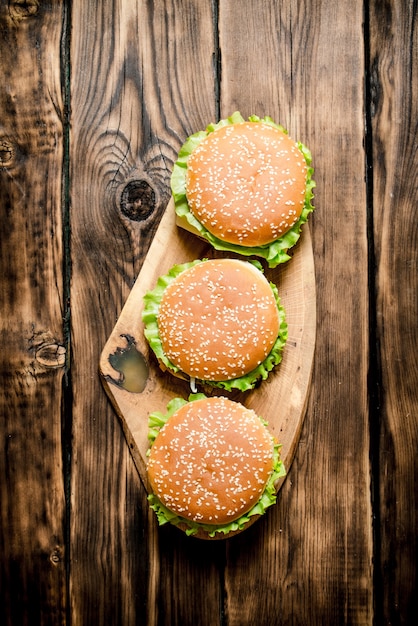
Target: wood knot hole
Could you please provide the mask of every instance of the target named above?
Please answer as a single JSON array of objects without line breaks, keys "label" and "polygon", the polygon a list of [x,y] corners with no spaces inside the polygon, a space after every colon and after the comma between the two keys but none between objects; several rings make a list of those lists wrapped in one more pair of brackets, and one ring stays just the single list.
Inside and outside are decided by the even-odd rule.
[{"label": "wood knot hole", "polygon": [[50,560],[53,565],[58,565],[61,561],[63,557],[62,549],[58,546],[51,552],[50,556]]},{"label": "wood knot hole", "polygon": [[135,339],[131,335],[124,334],[120,336],[126,340],[126,347],[117,347],[115,352],[110,354],[108,358],[110,364],[115,371],[119,372],[119,378],[116,379],[110,376],[106,376],[107,380],[124,389],[129,392],[136,393],[142,393],[146,386],[149,375],[149,368],[144,356],[136,347]]},{"label": "wood knot hole", "polygon": [[53,343],[50,344],[46,343],[39,346],[36,351],[35,356],[37,362],[47,368],[59,368],[64,366],[66,357],[66,351],[65,347],[59,344]]},{"label": "wood knot hole", "polygon": [[123,215],[133,221],[141,221],[145,220],[151,215],[155,208],[156,204],[156,195],[154,190],[148,182],[144,180],[135,180],[129,182],[122,191],[121,198],[121,210]]},{"label": "wood knot hole", "polygon": [[15,149],[13,145],[9,140],[4,138],[0,138],[0,167],[11,167],[14,161],[15,153]]},{"label": "wood knot hole", "polygon": [[39,8],[39,0],[14,0],[10,5],[10,11],[14,18],[23,19],[31,17],[37,13]]}]

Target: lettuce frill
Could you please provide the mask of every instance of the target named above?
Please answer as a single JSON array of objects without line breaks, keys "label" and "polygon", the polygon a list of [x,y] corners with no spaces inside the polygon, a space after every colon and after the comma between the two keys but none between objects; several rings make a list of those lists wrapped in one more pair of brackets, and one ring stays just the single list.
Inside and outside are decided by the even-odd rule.
[{"label": "lettuce frill", "polygon": [[[149,494],[148,498],[150,506],[156,513],[159,525],[170,523],[176,526],[180,525],[184,528],[187,535],[196,535],[201,529],[207,533],[209,537],[214,538],[219,533],[225,536],[232,532],[243,529],[253,516],[263,515],[267,508],[276,503],[277,495],[275,482],[286,475],[285,467],[280,457],[280,445],[274,442],[273,455],[273,471],[259,500],[249,511],[230,523],[221,525],[203,524],[184,518],[169,510],[159,499],[155,494]],[[188,401],[181,398],[175,398],[168,403],[166,413],[158,412],[151,413],[149,417],[149,432],[148,436],[151,447],[154,442],[160,430],[172,415]],[[189,398],[189,402],[205,398],[204,394],[191,394]],[[260,418],[263,424],[267,427],[267,422]]]},{"label": "lettuce frill", "polygon": [[[316,185],[312,177],[314,169],[311,165],[312,158],[310,150],[300,142],[296,143],[307,164],[307,178],[304,205],[300,217],[290,230],[277,240],[262,246],[247,247],[223,241],[210,233],[190,211],[186,194],[186,182],[187,162],[190,155],[197,146],[212,132],[226,125],[240,123],[245,121],[239,112],[235,112],[233,115],[214,124],[208,125],[205,131],[200,131],[190,136],[183,145],[179,152],[178,157],[174,165],[171,178],[171,187],[175,205],[176,214],[180,217],[186,219],[190,226],[212,245],[216,250],[232,252],[247,256],[257,256],[265,259],[269,267],[273,268],[291,258],[287,251],[296,244],[300,236],[302,225],[307,222],[309,215],[314,209],[312,204],[313,190]],[[286,130],[281,125],[277,124],[268,116],[261,118],[253,114],[247,119],[251,122],[261,122],[272,125],[287,134]]]},{"label": "lettuce frill", "polygon": [[[142,318],[144,325],[144,334],[152,350],[159,361],[172,373],[186,380],[190,378],[168,359],[163,349],[158,326],[158,311],[164,291],[182,272],[208,259],[199,259],[194,261],[173,266],[167,274],[160,276],[154,289],[144,294],[144,306],[142,314]],[[270,283],[278,308],[280,327],[278,336],[270,352],[264,361],[248,374],[237,378],[224,381],[200,381],[204,384],[230,391],[234,389],[241,391],[246,391],[254,388],[258,381],[266,380],[269,374],[282,360],[282,354],[288,335],[288,329],[285,312],[280,300],[276,285]],[[261,271],[263,267],[256,261],[249,261]]]}]

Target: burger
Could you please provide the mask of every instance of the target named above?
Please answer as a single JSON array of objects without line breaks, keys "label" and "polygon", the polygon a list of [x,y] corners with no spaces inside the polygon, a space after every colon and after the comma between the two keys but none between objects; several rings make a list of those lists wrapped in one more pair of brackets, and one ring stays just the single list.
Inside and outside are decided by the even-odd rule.
[{"label": "burger", "polygon": [[192,391],[196,391],[196,383],[200,383],[230,391],[234,389],[245,391],[254,388],[258,382],[266,379],[275,366],[280,363],[287,336],[287,324],[276,286],[265,278],[260,262],[229,258],[204,259],[176,265],[166,274],[159,278],[155,288],[145,294],[142,315],[145,336],[162,370],[189,381]]},{"label": "burger", "polygon": [[181,148],[171,176],[171,186],[178,225],[206,240],[216,249],[265,259],[271,268],[290,259],[288,251],[299,239],[302,227],[313,210],[312,204],[314,183],[311,153],[302,143],[293,141],[282,126],[276,123],[269,117],[260,118],[253,114],[246,122],[238,111],[233,115],[189,137]]},{"label": "burger", "polygon": [[149,431],[150,447],[148,453],[147,470],[150,492],[148,497],[151,508],[155,511],[160,525],[171,523],[190,535],[203,539],[226,538],[242,531],[264,514],[267,508],[276,502],[276,491],[277,481],[286,474],[280,455],[280,447],[272,434],[268,430],[266,422],[252,410],[223,396],[206,398],[202,393],[189,396],[189,401],[175,397],[168,405],[166,414],[156,412],[149,416]]}]

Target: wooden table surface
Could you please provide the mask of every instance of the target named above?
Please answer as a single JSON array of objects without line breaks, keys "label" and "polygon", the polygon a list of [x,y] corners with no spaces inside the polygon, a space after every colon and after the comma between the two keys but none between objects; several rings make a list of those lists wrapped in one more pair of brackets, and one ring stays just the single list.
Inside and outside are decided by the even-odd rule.
[{"label": "wooden table surface", "polygon": [[[3,624],[221,626],[322,625],[412,625],[416,612],[418,391],[417,336],[418,23],[416,1],[233,0],[71,0],[0,1],[0,296],[1,302],[0,611]],[[157,527],[120,424],[97,371],[100,355],[137,277],[170,196],[169,179],[177,151],[187,136],[234,112],[271,116],[311,149],[316,180],[315,211],[310,222],[317,289],[317,330],[313,374],[301,436],[276,506],[244,533],[225,541],[207,542],[186,537],[175,528]]]}]

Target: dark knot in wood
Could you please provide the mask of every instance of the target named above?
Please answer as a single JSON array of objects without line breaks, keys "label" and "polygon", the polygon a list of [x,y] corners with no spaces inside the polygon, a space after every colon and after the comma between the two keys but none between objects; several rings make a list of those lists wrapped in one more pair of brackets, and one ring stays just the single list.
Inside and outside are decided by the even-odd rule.
[{"label": "dark knot in wood", "polygon": [[64,367],[66,362],[66,348],[60,341],[59,342],[49,330],[34,332],[29,341],[29,350],[34,356],[36,363],[47,369]]},{"label": "dark knot in wood", "polygon": [[60,546],[56,546],[54,550],[51,552],[50,557],[50,561],[53,565],[57,565],[62,561],[63,557],[63,550]]},{"label": "dark knot in wood", "polygon": [[39,0],[15,0],[9,4],[9,11],[12,17],[19,19],[23,19],[31,17],[37,13],[39,8]]},{"label": "dark knot in wood", "polygon": [[135,180],[129,182],[122,191],[121,198],[121,208],[122,214],[131,220],[136,221],[142,221],[147,219],[152,213],[156,206],[156,194],[154,190],[148,182],[144,180]]},{"label": "dark knot in wood", "polygon": [[8,139],[0,137],[0,167],[8,168],[12,166],[15,158],[15,148],[12,143]]},{"label": "dark knot in wood", "polygon": [[57,368],[65,366],[66,352],[65,347],[59,344],[54,343],[50,344],[46,343],[40,345],[36,350],[35,357],[37,362],[47,368]]},{"label": "dark knot in wood", "polygon": [[149,370],[147,362],[143,354],[137,349],[135,339],[131,336],[123,333],[120,337],[126,340],[126,347],[117,347],[115,352],[110,354],[108,358],[110,364],[115,371],[119,372],[119,379],[109,376],[104,377],[109,381],[131,393],[141,393],[145,388],[148,380]]}]

